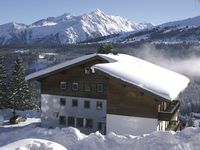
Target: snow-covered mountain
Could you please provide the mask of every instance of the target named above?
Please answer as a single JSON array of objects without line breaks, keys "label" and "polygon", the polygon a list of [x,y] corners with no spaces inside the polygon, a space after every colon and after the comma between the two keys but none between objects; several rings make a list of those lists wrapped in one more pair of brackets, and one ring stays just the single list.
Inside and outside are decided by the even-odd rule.
[{"label": "snow-covered mountain", "polygon": [[[196,17],[178,21],[171,22],[163,24],[151,28],[143,29],[145,30],[126,32],[128,33],[122,33],[118,35],[114,35],[109,37],[102,38],[100,39],[104,39],[100,42],[105,42],[105,41],[109,42],[120,43],[127,43],[146,42],[165,43],[188,43],[199,43],[200,39],[200,15]],[[98,40],[93,39],[93,41],[97,42]]]},{"label": "snow-covered mountain", "polygon": [[27,25],[15,23],[11,23],[5,24],[0,26],[0,45],[11,45],[32,44],[60,44],[75,43],[103,36],[106,36],[111,34],[115,34],[132,31],[136,31],[150,27],[153,25],[149,23],[134,23],[122,17],[118,16],[110,16],[98,9],[90,13],[79,16],[74,16],[70,14],[66,13],[60,16],[56,17],[48,17],[50,18],[40,20],[30,25]]}]

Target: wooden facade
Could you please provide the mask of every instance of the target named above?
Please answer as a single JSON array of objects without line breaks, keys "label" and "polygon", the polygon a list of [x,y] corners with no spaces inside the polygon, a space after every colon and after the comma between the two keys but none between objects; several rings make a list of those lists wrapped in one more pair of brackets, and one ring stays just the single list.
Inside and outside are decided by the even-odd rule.
[{"label": "wooden facade", "polygon": [[[89,74],[85,74],[85,68],[93,65],[99,63],[103,63],[103,61],[98,59],[96,59],[77,66],[75,66],[66,70],[64,70],[55,74],[53,74],[40,80],[41,82],[41,93],[44,94],[48,94],[66,96],[82,97],[95,98],[104,99],[106,98],[107,84],[107,80],[104,76],[96,74],[93,74],[91,71]],[[104,88],[103,92],[97,92],[97,84],[99,84],[99,83],[103,84]],[[66,82],[66,89],[61,89],[60,86],[60,82]],[[72,88],[72,84],[74,83],[78,83],[78,90],[73,90]],[[89,86],[90,89],[85,90],[86,86]]]},{"label": "wooden facade", "polygon": [[130,86],[116,79],[112,78],[110,78],[108,84],[108,88],[107,95],[108,93],[107,100],[107,106],[108,110],[107,110],[109,114],[115,114],[129,116],[143,117],[150,118],[157,118],[158,112],[158,103],[159,102],[155,101],[155,96],[151,95],[148,93],[144,91],[142,91],[137,88],[133,86]]}]

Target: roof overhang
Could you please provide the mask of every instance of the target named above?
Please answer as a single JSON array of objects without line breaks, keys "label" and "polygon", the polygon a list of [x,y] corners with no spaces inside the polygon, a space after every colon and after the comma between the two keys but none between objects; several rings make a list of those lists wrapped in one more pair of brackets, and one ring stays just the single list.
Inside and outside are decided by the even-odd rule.
[{"label": "roof overhang", "polygon": [[80,65],[88,62],[94,60],[98,59],[103,61],[104,62],[108,62],[107,60],[103,58],[96,54],[93,54],[89,55],[85,55],[81,57],[73,59],[57,65],[50,67],[47,68],[36,72],[28,75],[26,76],[26,80],[30,81],[33,80],[39,80],[46,77],[62,71],[72,68],[72,67]]}]

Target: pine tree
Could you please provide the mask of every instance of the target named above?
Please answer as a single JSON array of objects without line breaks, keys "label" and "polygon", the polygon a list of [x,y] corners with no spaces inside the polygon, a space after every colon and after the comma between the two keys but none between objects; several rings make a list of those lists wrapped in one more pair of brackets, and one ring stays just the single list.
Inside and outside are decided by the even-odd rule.
[{"label": "pine tree", "polygon": [[114,53],[113,52],[113,48],[112,44],[101,44],[99,48],[97,49],[97,53],[102,54]]},{"label": "pine tree", "polygon": [[0,109],[6,108],[7,106],[7,102],[6,104],[7,100],[7,88],[6,77],[6,73],[5,68],[3,63],[3,59],[4,59],[1,55],[0,60]]},{"label": "pine tree", "polygon": [[25,70],[23,66],[22,60],[18,57],[15,62],[14,70],[12,75],[11,86],[11,93],[9,99],[11,103],[11,106],[13,110],[13,114],[15,115],[16,114],[16,110],[22,110],[22,111],[35,108],[36,106],[35,100],[32,100],[33,96],[33,95],[30,89],[31,89],[28,83],[25,79]]}]

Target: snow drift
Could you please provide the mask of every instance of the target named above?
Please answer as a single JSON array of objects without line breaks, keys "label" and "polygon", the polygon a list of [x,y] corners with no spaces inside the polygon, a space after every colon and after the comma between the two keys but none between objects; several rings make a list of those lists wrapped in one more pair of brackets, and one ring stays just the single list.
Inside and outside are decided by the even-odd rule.
[{"label": "snow drift", "polygon": [[[87,135],[83,134],[77,129],[72,127],[64,128],[60,128],[50,129],[38,127],[34,125],[35,121],[40,118],[34,116],[38,116],[38,113],[34,111],[27,111],[23,114],[28,114],[28,116],[32,116],[31,118],[28,118],[24,125],[11,125],[10,128],[6,125],[0,126],[0,150],[200,150],[200,128],[186,128],[180,132],[168,131],[153,132],[153,133],[140,136],[128,135],[118,135],[112,132],[105,136],[98,132]],[[32,123],[32,125],[27,125],[28,123]],[[22,114],[24,112],[17,112]]]},{"label": "snow drift", "polygon": [[1,148],[0,149],[1,150],[5,149],[8,150],[67,150],[66,148],[61,145],[57,143],[45,140],[39,139],[22,139],[24,140],[20,140],[7,145]]},{"label": "snow drift", "polygon": [[[64,148],[62,146],[69,150],[113,150],[200,150],[200,128],[187,128],[180,132],[155,132],[151,134],[147,135],[140,136],[126,135],[118,135],[112,132],[105,136],[102,135],[98,132],[87,135],[80,133],[80,131],[72,127],[60,129],[59,128],[53,129],[48,129],[42,128],[36,127],[38,128],[25,128],[4,133],[0,133],[0,146],[2,146],[0,150],[6,150],[20,148],[24,148],[29,149],[26,147],[30,146],[33,150],[34,145],[38,147],[45,150],[50,147],[55,148],[59,147],[59,150],[61,150]],[[26,139],[30,137],[32,139]],[[26,140],[20,140],[24,138]],[[55,142],[59,144],[55,144]]]}]

